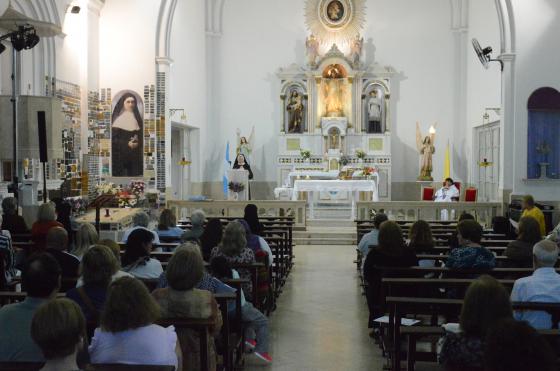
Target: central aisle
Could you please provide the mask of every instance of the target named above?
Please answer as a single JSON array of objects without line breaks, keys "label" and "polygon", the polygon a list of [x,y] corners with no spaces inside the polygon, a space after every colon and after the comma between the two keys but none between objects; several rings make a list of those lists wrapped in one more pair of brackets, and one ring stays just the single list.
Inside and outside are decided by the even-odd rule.
[{"label": "central aisle", "polygon": [[367,321],[367,310],[365,298],[361,296],[357,277],[356,266],[352,263],[355,258],[355,246],[349,245],[342,246],[336,245],[321,246],[311,245],[295,247],[295,265],[277,303],[278,308],[270,318],[271,338],[271,351],[274,361],[270,368],[253,366],[248,356],[245,370],[261,370],[266,369],[282,371],[321,370],[364,370],[373,371],[382,370],[383,361],[379,349],[369,337],[366,325]]}]

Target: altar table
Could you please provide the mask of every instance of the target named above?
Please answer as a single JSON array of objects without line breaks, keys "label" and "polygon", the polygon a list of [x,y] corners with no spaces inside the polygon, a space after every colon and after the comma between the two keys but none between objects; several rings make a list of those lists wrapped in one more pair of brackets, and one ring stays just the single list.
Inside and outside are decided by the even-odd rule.
[{"label": "altar table", "polygon": [[351,201],[352,209],[351,214],[354,219],[356,218],[356,203],[359,199],[359,192],[372,192],[372,197],[371,201],[375,202],[379,201],[379,197],[376,184],[374,180],[296,180],[293,187],[292,200],[297,201],[299,192],[306,192],[310,193],[308,197],[310,217],[312,220],[314,217],[313,196],[313,192],[345,192],[352,193]]},{"label": "altar table", "polygon": [[[125,230],[133,226],[133,215],[142,210],[143,209],[135,208],[101,208],[100,213],[100,239],[107,238],[117,241],[119,241],[124,231]],[[83,215],[76,218],[76,223],[89,223],[95,225],[95,210],[91,210]],[[109,216],[106,216],[106,210],[109,209]]]},{"label": "altar table", "polygon": [[305,180],[317,180],[321,179],[328,180],[336,180],[339,176],[339,171],[331,171],[309,170],[297,170],[295,171],[291,171],[288,175],[289,186],[293,188],[294,181],[301,178],[305,178]]}]

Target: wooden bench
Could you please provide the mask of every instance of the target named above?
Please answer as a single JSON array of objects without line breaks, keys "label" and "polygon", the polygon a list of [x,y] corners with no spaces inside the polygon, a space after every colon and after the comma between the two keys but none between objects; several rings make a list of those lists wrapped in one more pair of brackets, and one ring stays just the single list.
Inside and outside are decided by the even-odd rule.
[{"label": "wooden bench", "polygon": [[[415,371],[415,363],[418,361],[437,363],[437,356],[436,352],[417,352],[417,343],[422,339],[427,337],[438,338],[444,335],[445,333],[444,329],[440,326],[401,326],[400,331],[402,337],[406,338],[407,345],[406,348],[406,371]],[[549,342],[553,345],[553,349],[556,349],[556,341],[560,339],[560,331],[556,329],[551,330],[538,330],[539,334],[545,338]]]},{"label": "wooden bench", "polygon": [[[401,358],[401,320],[407,315],[427,314],[433,316],[439,313],[448,313],[453,312],[458,315],[463,302],[463,300],[455,299],[442,299],[426,298],[404,297],[387,297],[386,300],[389,310],[389,317],[388,332],[391,343],[390,351],[391,350],[393,370],[400,370]],[[514,310],[526,310],[545,311],[549,313],[556,319],[560,318],[560,303],[515,302],[513,302],[512,306]]]}]

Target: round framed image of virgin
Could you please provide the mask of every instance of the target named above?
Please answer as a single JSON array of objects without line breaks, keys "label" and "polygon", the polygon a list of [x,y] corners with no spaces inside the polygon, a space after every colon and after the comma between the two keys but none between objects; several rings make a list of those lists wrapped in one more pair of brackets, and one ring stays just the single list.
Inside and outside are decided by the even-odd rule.
[{"label": "round framed image of virgin", "polygon": [[352,17],[352,8],[351,1],[347,0],[323,0],[320,5],[320,18],[323,22],[326,27],[332,29],[343,28],[348,24]]}]

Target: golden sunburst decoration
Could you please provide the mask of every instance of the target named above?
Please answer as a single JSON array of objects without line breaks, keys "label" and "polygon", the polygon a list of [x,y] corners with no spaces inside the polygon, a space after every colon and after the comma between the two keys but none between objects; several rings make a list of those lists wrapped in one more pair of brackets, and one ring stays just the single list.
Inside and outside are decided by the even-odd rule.
[{"label": "golden sunburst decoration", "polygon": [[309,30],[321,43],[330,45],[333,44],[342,45],[351,42],[354,38],[358,36],[365,23],[365,0],[307,0],[305,5],[306,23]]}]

